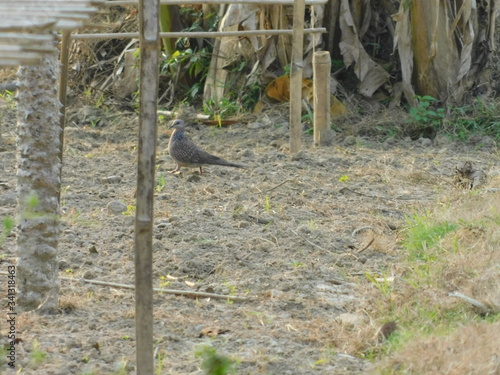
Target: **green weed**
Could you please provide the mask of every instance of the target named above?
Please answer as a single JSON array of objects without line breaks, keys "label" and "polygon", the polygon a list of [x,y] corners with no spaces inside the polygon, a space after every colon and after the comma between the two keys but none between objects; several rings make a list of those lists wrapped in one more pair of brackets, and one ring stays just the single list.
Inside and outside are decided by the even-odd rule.
[{"label": "green weed", "polygon": [[196,348],[195,352],[195,356],[202,359],[201,367],[203,370],[205,375],[221,375],[236,374],[236,370],[233,362],[227,356],[223,355],[217,353],[217,349],[210,345],[205,344],[200,346]]},{"label": "green weed", "polygon": [[159,174],[157,182],[156,187],[157,192],[162,192],[166,185],[166,179],[164,175],[163,174]]},{"label": "green weed", "polygon": [[438,253],[434,250],[429,251],[440,239],[457,228],[457,224],[449,222],[434,223],[426,216],[418,215],[416,214],[407,218],[407,228],[404,234],[405,238],[403,242],[403,245],[409,253],[411,260],[419,260],[427,262],[436,260]]},{"label": "green weed", "polygon": [[230,117],[238,114],[240,110],[240,105],[236,102],[227,98],[223,98],[217,102],[211,99],[206,101],[203,105],[203,112],[211,117],[211,118],[219,121],[219,126],[222,119],[226,119]]},{"label": "green weed", "polygon": [[445,117],[445,110],[442,108],[433,109],[434,102],[437,102],[437,99],[427,95],[425,96],[416,96],[417,105],[411,108],[409,112],[410,117],[407,121],[418,125],[421,127],[428,127],[439,128],[443,121]]},{"label": "green weed", "polygon": [[37,367],[39,365],[43,362],[44,362],[47,356],[47,353],[43,351],[39,348],[39,342],[35,339],[33,342],[32,351],[30,355],[30,362],[33,367]]},{"label": "green weed", "polygon": [[264,208],[266,212],[269,212],[271,209],[270,199],[268,195],[266,195],[265,198],[265,203]]}]

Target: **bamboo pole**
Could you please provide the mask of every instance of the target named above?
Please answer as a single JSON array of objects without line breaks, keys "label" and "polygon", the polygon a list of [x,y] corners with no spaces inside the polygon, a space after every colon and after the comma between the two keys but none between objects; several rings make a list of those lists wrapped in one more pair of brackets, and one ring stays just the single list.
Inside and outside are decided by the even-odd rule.
[{"label": "bamboo pole", "polygon": [[290,80],[290,151],[292,154],[301,150],[301,111],[303,64],[303,42],[304,26],[305,0],[295,0],[294,5],[292,44],[292,58]]},{"label": "bamboo pole", "polygon": [[[60,177],[62,174],[64,139],[64,134],[66,114],[67,94],[68,64],[69,58],[69,46],[71,39],[71,31],[64,31],[62,35],[63,38],[61,43],[60,58],[61,66],[59,84],[59,100],[61,104],[61,108],[60,127],[61,129],[60,134],[59,157],[61,162],[60,167],[61,165]],[[59,191],[58,198],[60,204],[61,191]]]},{"label": "bamboo pole", "polygon": [[[293,34],[293,30],[247,30],[245,31],[228,31],[206,32],[170,32],[160,33],[160,38],[179,38],[183,37],[200,38],[219,38],[231,36],[239,36],[241,37],[259,35],[288,35]],[[94,39],[135,39],[139,38],[139,32],[130,32],[128,33],[113,33],[91,34],[73,34],[71,38],[75,40]],[[312,28],[303,30],[303,34],[318,33],[325,33],[327,32],[326,28]]]},{"label": "bamboo pole", "polygon": [[[162,5],[177,5],[210,4],[245,4],[268,5],[293,5],[295,0],[163,0],[159,2]],[[114,1],[107,1],[99,5],[110,6],[131,6],[138,5],[137,1],[125,0],[120,0]],[[322,5],[326,4],[329,0],[306,0],[304,5]]]},{"label": "bamboo pole", "polygon": [[330,145],[332,141],[332,132],[330,128],[330,79],[331,61],[329,51],[319,51],[314,53],[313,58],[314,90],[314,147]]},{"label": "bamboo pole", "polygon": [[153,336],[153,298],[152,265],[153,207],[154,195],[157,124],[157,108],[159,77],[160,38],[159,33],[159,0],[140,0],[139,12],[140,30],[140,49],[141,53],[140,72],[140,118],[138,150],[137,196],[135,226],[135,281],[136,343],[137,374],[153,374],[154,367]]}]

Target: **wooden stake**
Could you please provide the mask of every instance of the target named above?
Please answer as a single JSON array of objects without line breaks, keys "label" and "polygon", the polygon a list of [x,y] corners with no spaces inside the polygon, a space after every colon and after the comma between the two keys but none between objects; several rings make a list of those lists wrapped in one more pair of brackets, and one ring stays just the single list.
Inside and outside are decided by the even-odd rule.
[{"label": "wooden stake", "polygon": [[138,148],[137,198],[135,224],[135,290],[137,374],[154,374],[153,345],[153,300],[152,265],[153,204],[154,197],[157,126],[157,106],[159,79],[158,75],[159,69],[160,46],[159,27],[159,0],[140,0],[139,10],[141,59],[140,64],[140,120]]},{"label": "wooden stake", "polygon": [[293,27],[292,40],[292,59],[290,79],[290,153],[297,153],[301,148],[301,137],[302,133],[301,122],[301,112],[303,64],[303,46],[304,24],[305,4],[305,0],[295,0],[294,5]]},{"label": "wooden stake", "polygon": [[330,145],[333,139],[333,133],[330,128],[330,79],[331,61],[329,52],[325,51],[319,51],[314,53],[313,58],[314,90],[314,147]]}]

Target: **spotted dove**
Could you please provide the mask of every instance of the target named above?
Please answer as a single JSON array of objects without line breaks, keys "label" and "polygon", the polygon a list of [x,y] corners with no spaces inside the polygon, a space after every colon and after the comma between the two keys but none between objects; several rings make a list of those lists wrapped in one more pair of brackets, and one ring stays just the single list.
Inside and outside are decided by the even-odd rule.
[{"label": "spotted dove", "polygon": [[230,162],[208,153],[200,148],[187,137],[184,132],[186,125],[184,121],[180,119],[176,119],[169,128],[174,130],[170,138],[168,146],[168,150],[171,157],[176,162],[177,166],[171,173],[174,173],[180,170],[180,167],[194,168],[199,167],[200,173],[203,173],[202,165],[210,164],[240,168],[246,168],[246,166]]}]

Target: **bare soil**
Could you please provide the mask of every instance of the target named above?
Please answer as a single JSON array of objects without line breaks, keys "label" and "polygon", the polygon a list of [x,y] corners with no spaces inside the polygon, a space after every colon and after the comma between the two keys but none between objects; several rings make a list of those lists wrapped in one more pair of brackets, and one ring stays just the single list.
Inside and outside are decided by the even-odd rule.
[{"label": "bare soil", "polygon": [[[200,374],[201,359],[195,356],[196,347],[206,342],[237,363],[237,374],[369,374],[371,364],[362,352],[378,344],[375,335],[380,325],[369,313],[375,303],[365,292],[371,286],[364,273],[378,274],[397,266],[401,250],[398,242],[407,215],[434,204],[453,188],[452,174],[457,164],[469,160],[486,172],[499,163],[500,156],[491,142],[457,143],[439,135],[434,141],[363,138],[338,134],[332,147],[312,148],[312,136],[304,135],[304,151],[292,157],[287,150],[289,128],[284,117],[263,114],[256,125],[238,124],[228,127],[192,126],[187,133],[201,147],[228,160],[249,165],[247,170],[207,165],[204,175],[184,168],[179,176],[168,173],[176,166],[167,154],[168,131],[163,123],[159,131],[154,233],[154,286],[248,297],[248,301],[238,302],[208,298],[196,299],[156,292],[154,303],[154,333],[158,374]],[[60,243],[60,276],[75,280],[61,280],[61,313],[55,316],[24,313],[19,318],[17,360],[24,374],[118,374],[135,373],[134,290],[82,283],[81,278],[126,284],[134,284],[133,244],[138,120],[134,114],[114,113],[97,125],[86,120],[85,109],[73,109],[66,129],[62,205],[62,233]],[[0,216],[15,216],[15,122],[11,119],[2,124],[3,143],[0,155]],[[15,232],[4,244],[2,270],[15,261]],[[113,213],[118,201],[128,206],[126,213]],[[0,373],[14,373],[0,359]],[[4,306],[6,293],[2,292],[0,305]],[[6,329],[2,318],[2,341]]]}]

